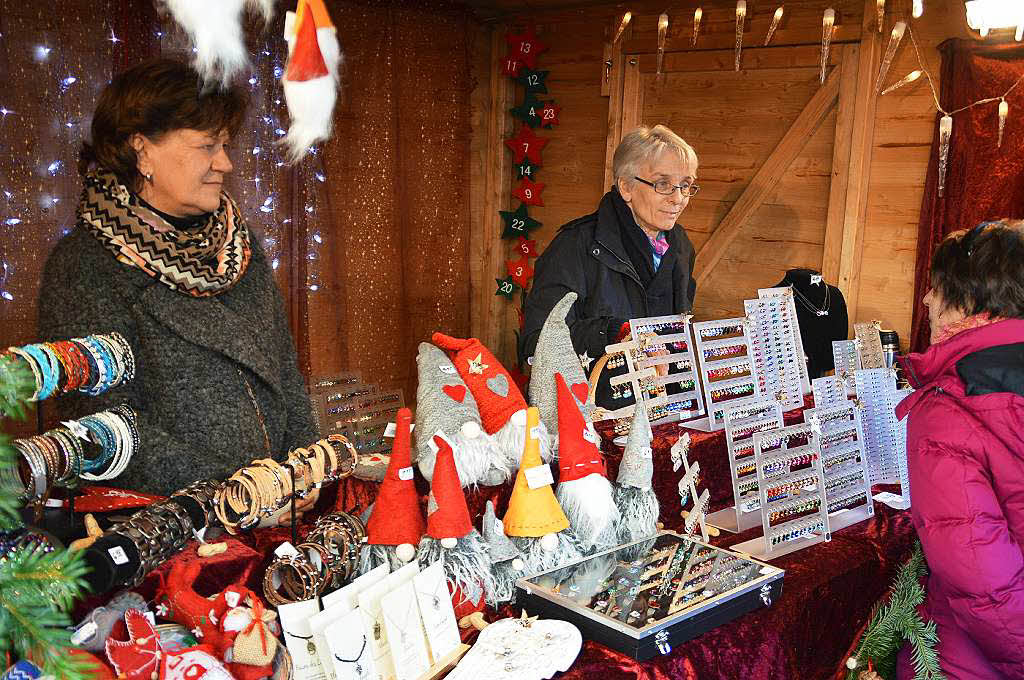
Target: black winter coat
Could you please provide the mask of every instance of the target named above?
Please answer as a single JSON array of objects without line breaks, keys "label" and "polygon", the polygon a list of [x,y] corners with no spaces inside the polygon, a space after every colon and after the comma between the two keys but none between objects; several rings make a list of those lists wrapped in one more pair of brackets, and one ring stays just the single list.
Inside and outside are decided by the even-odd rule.
[{"label": "black winter coat", "polygon": [[519,345],[519,358],[521,365],[534,354],[539,333],[551,309],[570,290],[579,296],[566,318],[576,353],[595,359],[603,355],[605,346],[614,342],[621,324],[632,318],[684,313],[691,310],[696,288],[693,272],[695,251],[684,229],[677,224],[666,236],[669,247],[648,286],[644,286],[624,242],[628,229],[639,230],[627,206],[615,189],[605,194],[596,212],[565,224],[536,263],[534,282],[524,304],[524,326]]}]

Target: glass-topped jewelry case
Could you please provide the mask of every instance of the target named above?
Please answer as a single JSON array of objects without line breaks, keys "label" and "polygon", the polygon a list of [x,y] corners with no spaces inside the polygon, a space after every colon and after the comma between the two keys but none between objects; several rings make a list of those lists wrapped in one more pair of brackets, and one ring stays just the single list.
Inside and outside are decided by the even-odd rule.
[{"label": "glass-topped jewelry case", "polygon": [[642,661],[657,655],[669,653],[673,647],[753,610],[769,606],[781,595],[783,570],[669,531],[663,531],[654,537],[599,553],[551,571],[518,580],[519,602],[531,614],[570,621],[580,628],[585,636]]}]

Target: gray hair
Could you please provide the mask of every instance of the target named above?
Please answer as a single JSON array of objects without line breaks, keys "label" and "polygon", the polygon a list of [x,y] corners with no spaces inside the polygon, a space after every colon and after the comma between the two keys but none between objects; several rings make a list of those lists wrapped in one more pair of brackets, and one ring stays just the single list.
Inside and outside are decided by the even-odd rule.
[{"label": "gray hair", "polygon": [[698,165],[697,155],[692,147],[670,129],[660,124],[650,128],[642,126],[631,131],[622,138],[615,151],[613,158],[613,177],[616,184],[621,180],[632,183],[641,166],[655,161],[664,153],[675,153],[689,173],[695,177]]}]

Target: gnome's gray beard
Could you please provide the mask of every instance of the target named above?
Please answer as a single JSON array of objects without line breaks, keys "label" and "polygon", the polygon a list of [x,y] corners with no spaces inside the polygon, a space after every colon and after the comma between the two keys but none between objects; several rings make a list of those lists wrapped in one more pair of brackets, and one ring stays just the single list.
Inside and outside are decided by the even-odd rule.
[{"label": "gnome's gray beard", "polygon": [[[511,418],[502,428],[495,432],[492,436],[499,449],[499,453],[503,458],[504,466],[509,469],[510,475],[518,470],[525,445],[526,437],[526,425],[516,425]],[[538,425],[539,431],[539,451],[542,461],[546,463],[551,461],[553,455],[550,444],[550,437],[544,425],[541,421]]]},{"label": "gnome's gray beard", "polygon": [[364,544],[360,552],[359,561],[357,568],[357,575],[362,575],[385,563],[389,564],[390,571],[395,571],[406,564],[397,555],[397,546],[385,545]]},{"label": "gnome's gray beard", "polygon": [[[446,433],[453,447],[456,468],[462,488],[475,487],[482,482],[488,485],[497,485],[509,480],[512,474],[494,440],[482,430],[477,437],[469,438],[459,430],[453,435]],[[423,447],[417,447],[418,453],[417,464],[422,474],[428,481],[432,481],[433,471],[436,460],[436,452],[428,445]]]},{"label": "gnome's gray beard", "polygon": [[513,568],[514,559],[509,559],[492,565],[491,574],[493,579],[491,588],[487,592],[487,604],[495,608],[514,599],[515,593],[515,581],[525,576],[525,570],[518,570]]},{"label": "gnome's gray beard", "polygon": [[556,549],[551,551],[542,550],[540,537],[510,537],[522,554],[526,567],[524,571],[526,575],[533,575],[552,570],[581,557],[583,553],[568,531],[560,531],[555,534],[558,541]]},{"label": "gnome's gray beard", "polygon": [[615,503],[611,483],[602,475],[594,473],[580,479],[559,483],[556,490],[556,496],[569,521],[571,530],[584,553],[592,552],[596,549],[612,547],[617,544],[617,528],[620,513]]},{"label": "gnome's gray beard", "polygon": [[[457,545],[450,549],[442,546],[440,540],[426,536],[421,539],[417,553],[420,564],[424,568],[440,560],[443,565],[448,582],[453,591],[457,589],[463,598],[468,599],[469,595],[475,592],[485,593],[494,588],[488,545],[475,527],[466,535],[458,539]],[[466,601],[453,603],[456,608]]]},{"label": "gnome's gray beard", "polygon": [[621,514],[621,519],[619,525],[619,537],[622,542],[626,543],[647,538],[654,535],[657,531],[657,522],[660,510],[659,502],[653,489],[641,489],[628,485],[616,485],[614,492],[615,503]]}]

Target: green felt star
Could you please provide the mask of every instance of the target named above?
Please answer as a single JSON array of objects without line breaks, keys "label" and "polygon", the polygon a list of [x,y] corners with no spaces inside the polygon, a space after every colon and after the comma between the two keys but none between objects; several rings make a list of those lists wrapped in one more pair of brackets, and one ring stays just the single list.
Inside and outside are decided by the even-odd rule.
[{"label": "green felt star", "polygon": [[503,239],[512,239],[527,235],[530,230],[540,227],[542,223],[529,217],[526,205],[522,204],[514,211],[498,211],[505,224],[505,228],[501,237]]},{"label": "green felt star", "polygon": [[528,93],[520,105],[509,110],[513,117],[522,121],[532,128],[537,127],[541,122],[541,110],[545,104],[532,95]]},{"label": "green felt star", "polygon": [[518,287],[511,277],[507,277],[503,279],[495,279],[498,285],[495,295],[499,295],[504,297],[507,299],[512,300],[516,289]]},{"label": "green felt star", "polygon": [[535,70],[527,68],[523,68],[515,79],[524,85],[526,94],[547,94],[546,81],[549,71]]},{"label": "green felt star", "polygon": [[525,177],[530,179],[534,179],[534,175],[540,166],[536,164],[532,163],[528,160],[524,159],[522,163],[515,165],[516,175],[517,180]]}]

